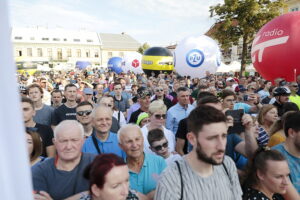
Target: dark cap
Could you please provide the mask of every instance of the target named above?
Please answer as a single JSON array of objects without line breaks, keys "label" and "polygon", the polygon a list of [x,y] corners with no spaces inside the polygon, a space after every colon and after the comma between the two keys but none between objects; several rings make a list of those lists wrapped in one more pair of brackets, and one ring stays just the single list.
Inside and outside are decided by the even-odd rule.
[{"label": "dark cap", "polygon": [[137,97],[140,98],[145,98],[147,96],[151,96],[151,92],[145,87],[140,87],[139,89],[138,87],[137,93]]}]

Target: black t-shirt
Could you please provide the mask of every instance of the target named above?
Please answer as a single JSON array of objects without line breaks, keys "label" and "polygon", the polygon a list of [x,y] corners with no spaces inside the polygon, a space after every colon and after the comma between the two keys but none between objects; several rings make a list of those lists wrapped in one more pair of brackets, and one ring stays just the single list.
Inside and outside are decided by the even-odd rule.
[{"label": "black t-shirt", "polygon": [[255,189],[251,188],[247,188],[245,191],[244,189],[243,200],[284,200],[284,199],[281,195],[277,194],[274,194],[272,198],[273,199],[269,199],[266,195],[265,197],[265,194]]},{"label": "black t-shirt", "polygon": [[137,121],[138,117],[140,113],[145,112],[140,109],[138,109],[138,110],[132,113],[130,117],[129,123],[134,123],[134,125]]},{"label": "black t-shirt", "polygon": [[180,120],[176,134],[176,138],[184,139],[185,141],[184,147],[183,151],[185,155],[186,154],[188,153],[187,147],[188,149],[188,141],[186,137],[188,132],[187,123],[187,118],[183,118],[185,119]]},{"label": "black t-shirt", "polygon": [[36,123],[35,128],[37,128],[37,132],[38,132],[42,140],[43,149],[42,154],[43,157],[47,157],[46,151],[46,147],[53,145],[53,141],[52,140],[54,136],[52,128],[49,126]]},{"label": "black t-shirt", "polygon": [[273,104],[276,108],[277,107],[278,112],[278,116],[280,116],[280,117],[284,114],[283,111],[283,104],[279,104],[276,100]]},{"label": "black t-shirt", "polygon": [[74,107],[75,108],[70,108],[68,107],[64,104],[60,106],[56,109],[55,110],[54,115],[55,113],[54,120],[54,125],[56,125],[60,123],[61,121],[66,120],[76,120],[76,108]]}]

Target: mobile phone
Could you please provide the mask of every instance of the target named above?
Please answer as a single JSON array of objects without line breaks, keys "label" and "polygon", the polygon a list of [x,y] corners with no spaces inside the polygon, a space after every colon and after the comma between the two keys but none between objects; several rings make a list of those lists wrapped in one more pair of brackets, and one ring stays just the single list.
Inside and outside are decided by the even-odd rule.
[{"label": "mobile phone", "polygon": [[243,108],[238,110],[227,110],[225,113],[226,116],[232,116],[233,118],[233,126],[231,127],[229,127],[228,131],[229,135],[231,133],[238,133],[238,134],[245,131],[245,128],[242,123],[242,119],[244,112]]}]

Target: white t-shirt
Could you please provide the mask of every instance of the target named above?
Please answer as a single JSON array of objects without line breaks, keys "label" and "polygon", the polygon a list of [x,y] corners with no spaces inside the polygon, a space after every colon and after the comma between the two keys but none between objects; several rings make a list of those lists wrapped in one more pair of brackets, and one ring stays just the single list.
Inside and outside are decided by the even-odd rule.
[{"label": "white t-shirt", "polygon": [[[121,127],[126,124],[126,121],[123,113],[121,111],[120,114],[120,119],[119,123],[120,127]],[[118,120],[118,115],[119,111],[115,111],[114,109],[113,116],[114,117]]]},{"label": "white t-shirt", "polygon": [[177,154],[174,154],[171,152],[169,157],[165,159],[166,163],[167,163],[167,167],[168,166],[177,160],[181,160],[182,158],[179,154],[175,153]]},{"label": "white t-shirt", "polygon": [[[175,150],[175,135],[169,130],[164,127],[163,126],[163,131],[166,138],[168,142],[168,148],[170,152],[176,151]],[[147,124],[141,128],[142,134],[143,132],[144,142],[144,151],[145,153],[156,154],[150,150],[150,145],[147,138],[148,136],[148,131]]]}]

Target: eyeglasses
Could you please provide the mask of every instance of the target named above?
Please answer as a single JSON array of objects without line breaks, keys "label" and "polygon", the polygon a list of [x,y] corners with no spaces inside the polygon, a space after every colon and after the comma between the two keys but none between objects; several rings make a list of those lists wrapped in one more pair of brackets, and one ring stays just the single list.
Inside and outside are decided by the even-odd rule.
[{"label": "eyeglasses", "polygon": [[166,119],[166,114],[155,114],[154,117],[159,120],[160,119]]},{"label": "eyeglasses", "polygon": [[298,85],[292,85],[292,87],[298,88]]},{"label": "eyeglasses", "polygon": [[80,111],[76,112],[77,115],[82,116],[86,115],[87,116],[91,114],[92,112],[92,110],[88,110],[84,111]]},{"label": "eyeglasses", "polygon": [[155,146],[151,147],[157,151],[163,150],[161,149],[163,148],[167,148],[168,146],[168,141],[166,142],[161,145],[160,145],[153,147]]},{"label": "eyeglasses", "polygon": [[156,89],[156,92],[160,92],[164,90],[162,89]]}]

